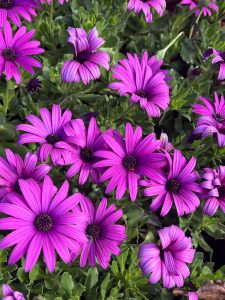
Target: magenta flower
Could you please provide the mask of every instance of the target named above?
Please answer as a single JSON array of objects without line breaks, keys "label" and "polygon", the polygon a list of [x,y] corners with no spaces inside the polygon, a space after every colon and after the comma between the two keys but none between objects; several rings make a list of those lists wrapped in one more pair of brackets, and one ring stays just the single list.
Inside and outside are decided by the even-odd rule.
[{"label": "magenta flower", "polygon": [[146,243],[140,246],[138,256],[140,260],[139,264],[142,270],[145,275],[150,274],[149,282],[155,285],[162,277],[163,287],[166,288],[171,288],[175,286],[182,287],[184,284],[184,279],[188,277],[190,273],[187,263],[192,263],[194,257],[195,251],[192,247],[192,243],[191,238],[186,237],[184,232],[178,227],[174,225],[166,227],[158,231],[160,239],[160,246],[155,243]]},{"label": "magenta flower", "polygon": [[74,49],[74,58],[65,62],[62,68],[61,75],[62,80],[67,83],[78,82],[82,80],[85,85],[91,81],[100,78],[100,72],[99,65],[109,70],[109,64],[110,58],[108,54],[104,51],[97,50],[104,44],[104,40],[100,37],[98,37],[98,33],[95,27],[87,34],[85,30],[81,28],[75,28],[69,27],[68,29],[69,35],[68,42],[73,45]]},{"label": "magenta flower", "polygon": [[207,60],[209,59],[211,55],[213,55],[212,64],[217,64],[219,67],[219,71],[218,78],[216,79],[220,80],[224,80],[225,78],[225,51],[222,51],[211,48],[209,48],[203,53],[203,57],[206,61]]},{"label": "magenta flower", "polygon": [[21,23],[20,16],[21,16],[30,23],[32,20],[31,16],[36,16],[35,8],[36,9],[40,8],[39,7],[39,6],[35,0],[1,0],[0,3],[0,27],[4,27],[8,18],[9,19],[18,27],[22,26],[21,25]]},{"label": "magenta flower", "polygon": [[129,0],[128,7],[128,9],[129,11],[134,10],[136,14],[139,14],[141,10],[143,11],[147,23],[151,23],[152,21],[152,11],[150,10],[154,9],[157,12],[160,17],[162,16],[164,11],[166,7],[166,1],[164,0]]},{"label": "magenta flower", "polygon": [[65,135],[63,131],[64,125],[70,121],[72,117],[72,113],[67,109],[63,114],[61,111],[60,105],[53,104],[51,114],[47,108],[41,108],[40,113],[42,121],[34,115],[29,115],[25,118],[32,124],[21,124],[16,127],[16,129],[22,131],[27,132],[20,135],[18,143],[20,144],[34,143],[38,143],[42,145],[38,149],[37,153],[39,161],[46,161],[46,160],[50,154],[53,164],[57,164],[57,161],[69,154],[67,150],[57,148],[57,143],[64,140]]},{"label": "magenta flower", "polygon": [[206,1],[192,0],[182,0],[180,4],[183,5],[189,5],[189,9],[191,10],[195,10],[195,15],[197,16],[202,12],[204,16],[212,16],[212,14],[211,10],[213,10],[217,12],[219,9],[217,5],[215,4],[216,0],[211,0],[207,1],[208,3],[204,2]]},{"label": "magenta flower", "polygon": [[[58,1],[61,5],[64,4],[65,1],[68,2],[70,1],[68,0],[59,0]],[[46,0],[46,1],[49,5],[51,4],[53,0]],[[45,0],[38,0],[43,4],[45,2]]]},{"label": "magenta flower", "polygon": [[17,30],[13,37],[11,25],[7,21],[4,27],[4,33],[0,28],[0,76],[5,72],[7,80],[11,80],[12,77],[14,77],[17,84],[21,83],[21,74],[19,69],[19,65],[28,72],[32,74],[36,74],[32,67],[42,68],[42,64],[38,61],[29,56],[34,55],[44,52],[44,49],[38,47],[41,43],[38,41],[30,41],[34,34],[35,34],[35,30],[33,30],[26,32],[27,28],[24,26]]},{"label": "magenta flower", "polygon": [[[124,225],[115,224],[123,215],[123,210],[116,210],[116,205],[110,205],[107,209],[107,199],[103,198],[100,203],[97,209],[94,206],[91,200],[81,194],[77,194],[79,201],[81,209],[76,211],[80,213],[83,212],[88,217],[84,227],[88,241],[82,244],[81,248],[80,267],[84,267],[88,262],[91,267],[96,266],[96,258],[103,269],[107,268],[110,261],[111,253],[117,256],[120,254],[120,250],[119,246],[126,238],[126,229]],[[83,231],[83,223],[81,226]],[[78,256],[75,253],[74,257]]]},{"label": "magenta flower", "polygon": [[128,186],[131,200],[135,201],[137,196],[138,188],[138,181],[140,176],[146,176],[153,179],[153,178],[157,179],[159,176],[160,168],[166,164],[165,155],[161,153],[152,153],[159,148],[161,142],[155,139],[155,134],[150,134],[142,140],[142,130],[139,125],[134,132],[130,123],[127,122],[125,132],[125,140],[118,131],[113,131],[113,136],[108,133],[103,134],[104,139],[110,150],[100,150],[95,152],[95,156],[99,157],[102,159],[93,165],[94,167],[101,168],[106,168],[100,178],[100,183],[109,180],[105,193],[107,194],[111,192],[117,187],[116,194],[116,200],[120,200],[123,196]]},{"label": "magenta flower", "polygon": [[0,199],[12,192],[18,192],[19,187],[18,182],[19,179],[27,179],[32,178],[37,181],[41,181],[51,168],[51,167],[45,164],[41,164],[37,166],[37,156],[32,153],[27,153],[24,160],[17,154],[15,154],[9,149],[5,150],[6,155],[6,159],[0,157]]},{"label": "magenta flower", "polygon": [[17,291],[12,290],[12,288],[7,284],[3,284],[2,287],[3,298],[0,299],[5,300],[25,300],[25,298],[23,294]]},{"label": "magenta flower", "polygon": [[188,299],[191,300],[198,300],[199,298],[198,299],[198,294],[195,292],[188,292]]},{"label": "magenta flower", "polygon": [[65,142],[61,142],[57,143],[57,147],[70,151],[72,155],[67,155],[62,161],[62,165],[72,164],[72,165],[67,172],[67,177],[70,178],[79,172],[80,172],[78,183],[82,185],[88,180],[89,173],[91,178],[94,183],[98,183],[99,179],[99,173],[97,169],[92,167],[92,166],[97,160],[95,156],[95,151],[102,149],[103,144],[100,131],[97,126],[95,118],[91,118],[87,131],[82,119],[75,119],[70,122],[64,126],[64,131],[67,137],[65,137]]},{"label": "magenta flower", "polygon": [[204,206],[203,211],[203,212],[209,216],[210,216],[214,215],[219,207],[220,207],[223,212],[225,213],[225,167],[223,166],[218,166],[216,170],[210,169],[212,168],[207,168],[203,169],[203,172],[202,177],[206,180],[201,183],[202,188],[204,188],[205,192],[205,197],[207,200]]},{"label": "magenta flower", "polygon": [[157,196],[150,205],[150,209],[154,211],[158,210],[162,205],[161,216],[165,216],[170,210],[174,200],[177,211],[179,217],[180,216],[194,212],[200,204],[200,200],[196,194],[202,192],[200,185],[196,181],[200,178],[197,172],[192,170],[195,168],[196,160],[193,156],[189,162],[188,162],[178,149],[174,150],[173,158],[171,158],[169,154],[167,154],[168,162],[168,173],[162,174],[164,173],[158,174],[158,179],[144,180],[140,181],[141,185],[149,187],[144,191],[144,196]]},{"label": "magenta flower", "polygon": [[220,100],[218,96],[218,95],[215,91],[215,99],[214,103],[209,99],[203,97],[199,97],[199,98],[205,105],[205,106],[198,104],[194,104],[192,105],[193,109],[193,112],[198,114],[202,116],[197,119],[197,125],[194,131],[194,134],[200,134],[204,137],[211,135],[216,135],[217,137],[219,147],[224,147],[225,145],[225,103],[224,98],[222,95]]},{"label": "magenta flower", "polygon": [[109,84],[109,88],[118,90],[119,95],[131,95],[130,104],[139,102],[142,109],[145,109],[149,117],[160,117],[160,107],[162,110],[166,110],[170,101],[169,92],[169,88],[166,81],[170,79],[165,75],[169,72],[160,70],[161,65],[163,64],[163,60],[157,60],[155,56],[148,59],[148,54],[146,50],[144,54],[140,59],[137,54],[132,55],[128,53],[128,59],[123,59],[119,61],[119,62],[112,71],[113,71],[113,78],[114,78],[120,81]]},{"label": "magenta flower", "polygon": [[160,139],[160,143],[159,150],[168,152],[168,153],[172,152],[174,148],[172,144],[170,143],[169,142],[168,137],[166,133],[161,133],[160,137],[159,141]]},{"label": "magenta flower", "polygon": [[[4,213],[10,216],[5,218],[0,219],[0,230],[14,230],[0,241],[0,249],[4,249],[16,245],[10,255],[8,261],[9,265],[14,264],[26,254],[25,267],[25,272],[29,272],[33,268],[37,261],[43,249],[44,259],[49,272],[54,272],[56,261],[56,251],[59,255],[65,264],[71,261],[71,251],[79,253],[80,249],[79,243],[84,243],[87,239],[84,231],[82,231],[82,223],[86,220],[86,216],[82,213],[70,212],[77,206],[77,197],[75,194],[67,198],[69,188],[69,184],[66,180],[57,193],[50,177],[46,176],[42,185],[38,185],[33,179],[24,180],[20,179],[19,184],[23,197],[15,195],[9,196],[11,203],[0,203],[0,212]],[[75,225],[79,223],[79,226]]]}]

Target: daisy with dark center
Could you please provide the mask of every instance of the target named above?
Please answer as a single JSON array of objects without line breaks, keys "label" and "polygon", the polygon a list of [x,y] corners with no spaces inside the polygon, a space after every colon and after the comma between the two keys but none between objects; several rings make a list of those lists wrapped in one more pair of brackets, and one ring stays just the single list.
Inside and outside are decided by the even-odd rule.
[{"label": "daisy with dark center", "polygon": [[216,0],[206,0],[208,1],[202,0],[183,0],[179,3],[182,5],[189,5],[189,9],[191,10],[195,10],[195,15],[198,16],[201,12],[206,18],[207,14],[208,16],[212,16],[212,10],[217,12],[219,9],[219,7],[215,4],[216,2]]},{"label": "daisy with dark center", "polygon": [[82,185],[84,184],[90,175],[91,178],[94,183],[98,183],[99,179],[99,171],[92,166],[97,160],[95,156],[95,152],[100,149],[102,149],[103,143],[100,130],[98,129],[97,124],[95,118],[92,117],[90,121],[87,130],[86,128],[83,119],[75,119],[71,121],[71,122],[64,126],[65,138],[65,142],[61,142],[57,143],[57,146],[71,153],[61,160],[62,165],[72,165],[67,172],[67,177],[71,178],[79,172],[80,172],[78,183]]},{"label": "daisy with dark center", "polygon": [[[91,200],[81,194],[77,194],[79,201],[79,207],[81,208],[76,208],[76,212],[81,212],[87,215],[87,220],[84,226],[86,236],[88,240],[81,245],[80,267],[84,267],[88,262],[91,267],[96,266],[96,259],[102,267],[102,268],[106,269],[108,266],[111,258],[111,254],[118,256],[120,253],[120,249],[119,247],[126,238],[126,227],[115,223],[123,216],[123,210],[116,210],[116,205],[110,205],[107,209],[107,199],[103,198],[99,204],[98,208],[95,208]],[[73,258],[77,257],[76,252]],[[83,223],[81,226],[83,227]]]},{"label": "daisy with dark center", "polygon": [[34,143],[38,143],[42,145],[38,149],[37,153],[39,161],[46,161],[50,154],[52,162],[56,165],[58,160],[69,155],[67,150],[58,148],[57,143],[61,141],[64,141],[65,135],[63,128],[72,118],[72,113],[67,109],[63,114],[59,105],[53,104],[51,114],[47,108],[41,108],[40,111],[41,120],[32,114],[25,117],[32,124],[21,124],[16,127],[16,129],[22,131],[27,132],[20,135],[18,143],[20,144]]},{"label": "daisy with dark center", "polygon": [[40,41],[30,41],[35,34],[35,30],[33,30],[26,32],[27,28],[24,26],[17,30],[14,36],[13,35],[11,26],[7,21],[4,27],[4,33],[0,28],[0,76],[5,72],[7,80],[11,80],[12,77],[14,77],[17,84],[21,83],[21,74],[19,69],[19,65],[28,72],[34,76],[35,72],[32,67],[42,68],[42,64],[38,61],[29,56],[39,54],[44,52],[44,49],[40,48],[39,49]]},{"label": "daisy with dark center", "polygon": [[77,197],[75,194],[68,197],[69,185],[66,180],[58,191],[57,191],[50,177],[46,176],[42,185],[38,185],[33,179],[24,180],[20,179],[19,184],[22,193],[22,197],[16,194],[9,195],[10,203],[0,203],[0,212],[10,216],[0,219],[0,230],[13,230],[9,234],[0,241],[0,250],[16,245],[10,255],[8,261],[9,265],[15,264],[19,260],[26,254],[25,265],[25,272],[29,272],[35,265],[42,250],[44,255],[44,260],[49,272],[53,272],[56,264],[56,252],[65,263],[71,262],[71,251],[78,254],[80,250],[80,244],[86,242],[87,239],[83,225],[87,218],[85,214],[81,212],[74,212],[78,203]]},{"label": "daisy with dark center", "polygon": [[140,59],[137,54],[132,55],[128,53],[127,56],[129,57],[119,61],[119,62],[112,71],[113,71],[113,77],[119,81],[115,82],[109,84],[109,88],[117,90],[119,94],[125,96],[130,94],[130,104],[139,102],[142,109],[145,109],[149,117],[160,117],[160,109],[166,110],[168,106],[170,101],[169,92],[169,87],[166,82],[170,79],[167,75],[168,72],[160,69],[161,65],[163,64],[163,60],[157,60],[155,56],[152,56],[149,60],[147,50]]},{"label": "daisy with dark center", "polygon": [[21,16],[27,21],[30,22],[32,21],[32,16],[36,16],[36,11],[34,10],[39,8],[39,6],[35,0],[0,0],[0,27],[4,27],[7,21],[8,20],[10,20],[18,27],[22,26],[21,25],[20,15]]},{"label": "daisy with dark center", "polygon": [[75,28],[69,27],[68,30],[70,36],[68,39],[68,43],[72,44],[74,48],[74,59],[66,61],[63,66],[61,73],[61,77],[63,81],[68,83],[79,82],[82,80],[85,85],[91,81],[100,78],[100,71],[99,66],[101,66],[108,70],[109,70],[109,64],[110,58],[108,54],[104,51],[97,50],[106,42],[100,37],[98,37],[98,33],[95,27],[87,34],[85,30],[81,28]]},{"label": "daisy with dark center", "polygon": [[202,190],[199,184],[195,182],[200,178],[197,172],[192,170],[195,168],[196,160],[193,156],[189,162],[188,162],[179,150],[175,149],[172,159],[169,154],[166,154],[169,163],[168,168],[168,174],[164,173],[158,175],[158,179],[144,180],[141,181],[140,184],[148,187],[144,192],[144,196],[157,196],[153,201],[150,206],[151,210],[155,211],[162,207],[161,216],[165,216],[170,210],[174,200],[177,211],[179,217],[180,216],[194,212],[199,205],[200,205],[200,201],[198,195]]},{"label": "daisy with dark center", "polygon": [[153,153],[160,147],[160,141],[156,139],[155,134],[150,134],[143,139],[142,136],[142,130],[139,125],[134,132],[130,123],[127,123],[125,130],[125,140],[119,132],[115,131],[111,134],[107,133],[103,134],[103,138],[110,149],[96,151],[95,156],[100,158],[101,160],[93,165],[93,167],[100,168],[104,168],[100,179],[100,183],[109,180],[105,193],[110,193],[116,188],[116,199],[120,200],[123,196],[128,186],[131,201],[135,201],[137,196],[138,188],[138,181],[141,176],[147,176],[150,178],[158,178],[161,169],[166,163],[165,155],[161,153]]},{"label": "daisy with dark center", "polygon": [[27,179],[32,178],[37,181],[41,181],[48,172],[50,171],[51,167],[46,164],[37,165],[37,156],[32,153],[27,153],[24,160],[17,154],[15,154],[9,149],[5,150],[6,155],[5,159],[0,156],[0,200],[5,196],[6,201],[8,195],[13,192],[20,192],[18,181],[20,179]]},{"label": "daisy with dark center", "polygon": [[224,80],[225,78],[225,51],[223,51],[217,50],[213,48],[209,48],[203,53],[203,57],[206,61],[207,60],[213,55],[212,64],[216,64],[219,68],[219,71],[217,79],[220,80]]}]

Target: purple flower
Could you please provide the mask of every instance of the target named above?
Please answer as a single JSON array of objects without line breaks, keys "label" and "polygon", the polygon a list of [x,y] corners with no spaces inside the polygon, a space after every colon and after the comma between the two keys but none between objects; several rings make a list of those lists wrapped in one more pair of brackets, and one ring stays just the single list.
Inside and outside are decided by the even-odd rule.
[{"label": "purple flower", "polygon": [[148,54],[146,50],[140,59],[137,54],[132,55],[128,53],[128,59],[123,59],[119,61],[119,62],[112,71],[113,71],[113,78],[119,80],[119,82],[114,82],[109,85],[109,88],[118,90],[118,93],[124,96],[127,95],[131,96],[130,100],[130,104],[139,102],[142,109],[145,109],[149,117],[160,117],[160,107],[162,110],[166,110],[170,101],[169,92],[169,86],[167,85],[167,81],[170,78],[165,75],[169,72],[160,70],[161,65],[163,64],[163,60],[158,60],[154,55],[148,60]]},{"label": "purple flower", "polygon": [[25,298],[23,294],[17,291],[12,290],[12,288],[7,284],[3,284],[2,286],[2,290],[3,296],[2,300],[25,300]]},{"label": "purple flower", "polygon": [[14,77],[17,84],[21,83],[21,74],[18,66],[20,66],[28,72],[34,75],[35,73],[32,67],[42,68],[42,64],[38,61],[29,56],[34,55],[44,52],[44,49],[38,47],[41,43],[38,41],[30,41],[34,34],[35,34],[35,30],[33,30],[26,32],[27,28],[24,26],[17,30],[13,37],[11,25],[7,21],[4,27],[4,34],[1,28],[0,31],[0,76],[5,72],[7,80],[11,80],[12,77]]},{"label": "purple flower", "polygon": [[188,292],[188,299],[191,300],[198,300],[199,298],[198,299],[198,294],[195,292]]},{"label": "purple flower", "polygon": [[168,153],[172,152],[174,148],[172,144],[170,143],[169,143],[167,134],[162,132],[160,136],[160,143],[159,150],[168,152]]},{"label": "purple flower", "polygon": [[68,197],[69,184],[66,180],[57,193],[57,191],[52,182],[49,176],[45,176],[43,185],[39,185],[32,179],[24,180],[20,179],[19,184],[23,197],[16,194],[8,196],[11,203],[0,203],[0,212],[5,213],[11,217],[0,218],[0,230],[13,230],[9,234],[0,241],[0,250],[16,245],[10,255],[8,261],[9,265],[15,264],[19,260],[26,254],[25,267],[25,272],[29,272],[35,265],[42,250],[44,255],[44,260],[50,273],[55,270],[56,258],[56,251],[59,255],[65,264],[71,261],[71,251],[76,252],[80,251],[79,243],[84,243],[87,239],[85,233],[82,229],[82,223],[87,219],[83,213],[71,212],[77,206],[77,198],[76,194]]},{"label": "purple flower", "polygon": [[162,16],[164,11],[166,7],[166,1],[164,0],[130,0],[128,4],[128,9],[129,11],[134,10],[136,14],[139,14],[141,10],[143,11],[147,23],[151,23],[152,21],[152,11],[150,10],[154,9],[157,12],[160,17]]},{"label": "purple flower", "polygon": [[57,164],[57,160],[59,160],[69,154],[67,150],[57,148],[57,143],[64,140],[65,135],[63,131],[63,126],[70,121],[72,117],[72,113],[67,109],[62,115],[60,105],[53,104],[51,114],[47,108],[41,108],[40,113],[42,121],[34,115],[29,115],[25,118],[32,124],[21,124],[16,127],[16,129],[22,131],[27,132],[20,135],[18,143],[20,144],[34,143],[38,143],[42,145],[38,149],[38,159],[41,161],[46,161],[46,160],[50,154],[53,164]]},{"label": "purple flower", "polygon": [[194,131],[194,134],[202,134],[203,137],[215,134],[217,137],[219,147],[224,147],[225,145],[225,103],[224,98],[222,95],[220,100],[216,92],[215,93],[215,99],[214,103],[209,99],[203,97],[199,97],[199,98],[205,105],[205,106],[198,104],[193,104],[192,106],[193,108],[193,112],[198,114],[202,116],[197,119],[197,125]]},{"label": "purple flower", "polygon": [[[120,250],[119,246],[126,238],[126,229],[124,225],[115,224],[123,215],[122,209],[116,210],[116,205],[110,205],[107,209],[107,199],[103,198],[99,205],[96,209],[91,201],[91,200],[81,194],[77,194],[79,199],[81,209],[76,211],[79,213],[84,212],[88,217],[84,227],[82,223],[82,230],[85,230],[88,241],[82,244],[81,247],[80,267],[84,267],[88,262],[91,267],[96,266],[96,258],[103,269],[107,268],[111,257],[111,253],[117,256],[120,254]],[[76,254],[73,256],[76,258]]]},{"label": "purple flower", "polygon": [[214,215],[219,207],[221,208],[224,213],[225,213],[225,167],[223,166],[218,166],[216,170],[210,169],[212,168],[207,168],[203,169],[203,172],[202,177],[206,180],[201,183],[202,188],[205,190],[205,197],[207,200],[204,206],[203,211],[203,212],[209,216],[210,216]]},{"label": "purple flower", "polygon": [[31,79],[30,79],[26,85],[26,88],[29,93],[35,93],[39,91],[41,87],[41,81],[35,78]]},{"label": "purple flower", "polygon": [[209,59],[211,55],[213,55],[212,64],[216,64],[219,65],[219,69],[218,80],[224,80],[225,78],[225,51],[222,51],[211,48],[209,48],[203,53],[203,57],[206,61],[207,60]]},{"label": "purple flower", "polygon": [[100,78],[100,72],[99,65],[109,70],[109,64],[110,58],[108,54],[104,51],[97,50],[104,44],[104,40],[100,37],[98,37],[98,33],[95,27],[87,34],[85,30],[81,28],[75,28],[69,27],[68,29],[69,35],[68,42],[73,45],[74,49],[74,58],[65,62],[62,68],[61,75],[62,80],[67,83],[78,82],[82,80],[85,85],[91,81]]},{"label": "purple flower", "polygon": [[[219,9],[217,5],[215,4],[216,0],[202,1],[199,5],[199,0],[182,0],[180,4],[183,5],[189,5],[189,9],[191,10],[195,10],[195,15],[197,16],[202,12],[204,16],[212,16],[212,14],[211,9],[215,11],[218,11]],[[207,2],[209,3],[206,3]]]},{"label": "purple flower", "polygon": [[0,3],[0,27],[4,27],[8,18],[9,19],[18,27],[22,26],[21,25],[21,23],[20,16],[21,16],[30,23],[32,20],[31,16],[36,16],[35,8],[36,9],[40,8],[39,7],[39,6],[35,0],[1,0]]},{"label": "purple flower", "polygon": [[111,134],[107,133],[103,134],[104,139],[109,148],[108,150],[100,150],[95,152],[95,156],[99,157],[102,159],[93,165],[94,167],[101,168],[106,168],[100,178],[101,183],[102,182],[109,180],[106,190],[106,194],[111,193],[117,186],[116,195],[116,201],[122,198],[128,186],[131,200],[135,201],[137,196],[138,188],[138,181],[140,176],[146,176],[153,179],[153,178],[157,179],[159,176],[160,168],[164,166],[166,162],[164,153],[152,153],[160,147],[160,141],[155,139],[155,134],[150,134],[142,140],[142,130],[139,125],[134,132],[130,123],[127,123],[125,130],[125,140],[119,132],[115,131]]},{"label": "purple flower", "polygon": [[17,154],[15,154],[9,149],[5,150],[6,155],[6,159],[0,157],[0,200],[6,195],[6,199],[10,192],[18,192],[19,187],[18,182],[19,179],[27,179],[32,178],[37,181],[41,181],[51,168],[51,167],[45,164],[41,164],[37,166],[37,156],[32,153],[27,153],[24,160]]},{"label": "purple flower", "polygon": [[182,287],[184,284],[184,279],[188,277],[190,273],[187,263],[192,263],[194,257],[195,251],[192,247],[192,243],[191,238],[186,237],[185,234],[179,227],[173,225],[162,229],[158,231],[160,239],[160,243],[159,247],[156,243],[146,243],[140,246],[138,256],[140,260],[140,266],[144,274],[151,274],[149,280],[150,283],[155,284],[162,278],[164,288],[171,288],[175,286]]},{"label": "purple flower", "polygon": [[186,160],[179,150],[175,149],[172,157],[167,153],[168,163],[168,173],[164,173],[158,174],[158,179],[146,180],[141,180],[141,185],[149,187],[144,191],[144,196],[157,196],[150,205],[150,209],[154,211],[158,210],[162,205],[161,216],[165,216],[170,210],[174,200],[178,215],[178,216],[182,216],[185,214],[193,213],[200,204],[200,201],[196,193],[200,193],[202,191],[198,183],[195,182],[200,178],[197,172],[192,170],[195,168],[196,160],[193,156],[190,161]]},{"label": "purple flower", "polygon": [[[70,1],[68,0],[59,0],[58,1],[61,5],[64,4],[65,1],[68,2]],[[46,0],[46,1],[49,5],[51,4],[53,0]],[[38,0],[43,4],[45,2],[45,0]]]}]

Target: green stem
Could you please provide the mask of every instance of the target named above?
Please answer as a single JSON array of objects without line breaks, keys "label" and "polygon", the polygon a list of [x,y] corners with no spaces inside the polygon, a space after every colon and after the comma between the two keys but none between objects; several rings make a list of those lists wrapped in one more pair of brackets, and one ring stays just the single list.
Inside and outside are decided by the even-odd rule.
[{"label": "green stem", "polygon": [[181,37],[184,33],[183,31],[179,33],[167,46],[163,49],[159,51],[158,51],[156,55],[158,59],[163,59],[168,49]]},{"label": "green stem", "polygon": [[195,22],[196,23],[192,25],[189,35],[189,39],[191,39],[194,31],[195,25],[197,25],[199,21],[202,14],[202,10],[201,10]]},{"label": "green stem", "polygon": [[49,25],[50,29],[50,33],[52,31],[53,17],[54,6],[54,2],[52,0],[50,7],[50,27]]}]

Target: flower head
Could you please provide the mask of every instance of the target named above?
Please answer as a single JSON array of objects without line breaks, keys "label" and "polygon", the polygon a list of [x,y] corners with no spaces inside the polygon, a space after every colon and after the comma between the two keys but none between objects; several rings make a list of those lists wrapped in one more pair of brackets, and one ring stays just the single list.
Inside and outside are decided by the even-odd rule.
[{"label": "flower head", "polygon": [[[10,255],[8,262],[10,265],[14,264],[26,254],[25,267],[25,272],[29,272],[35,265],[40,255],[41,251],[43,251],[45,262],[49,271],[54,272],[56,261],[56,251],[59,255],[65,264],[71,261],[71,251],[79,253],[80,249],[79,243],[86,242],[87,238],[81,224],[86,220],[86,216],[81,212],[77,213],[72,211],[77,206],[77,195],[68,196],[69,185],[66,180],[58,191],[58,193],[49,176],[45,176],[43,185],[39,185],[32,179],[24,180],[20,179],[19,184],[23,197],[13,194],[9,196],[10,203],[0,203],[0,212],[10,216],[5,218],[0,218],[0,230],[13,230],[9,234],[0,241],[0,249],[4,249],[16,245]],[[79,226],[75,225],[79,223]]]},{"label": "flower head", "polygon": [[[99,205],[96,209],[91,201],[91,200],[84,196],[80,194],[79,195],[80,210],[76,210],[79,212],[82,212],[88,216],[87,220],[84,227],[88,241],[82,244],[81,249],[80,266],[83,267],[88,263],[92,267],[96,265],[96,258],[104,270],[108,265],[110,261],[111,253],[117,256],[120,254],[120,250],[119,246],[126,238],[126,229],[124,225],[115,224],[123,215],[123,210],[116,210],[116,205],[110,205],[107,209],[107,199],[103,198]],[[83,229],[83,223],[82,226]]]},{"label": "flower head", "polygon": [[137,196],[138,186],[138,181],[141,176],[147,176],[150,178],[158,178],[158,173],[160,172],[160,168],[166,164],[165,155],[161,153],[153,153],[160,147],[160,141],[156,139],[155,134],[150,134],[143,139],[142,136],[142,130],[140,126],[137,127],[135,131],[133,131],[131,124],[127,122],[125,130],[125,140],[119,132],[115,131],[111,134],[107,133],[103,134],[104,139],[109,148],[108,150],[100,150],[95,152],[95,156],[99,157],[102,159],[93,165],[94,167],[101,168],[106,168],[100,178],[101,183],[102,182],[109,180],[106,190],[107,194],[111,192],[116,188],[116,199],[118,200],[122,198],[128,186],[131,200],[135,201]]},{"label": "flower head", "polygon": [[214,170],[210,168],[205,168],[203,171],[202,177],[206,180],[201,183],[202,188],[205,190],[205,197],[207,200],[204,206],[203,211],[203,212],[209,216],[210,216],[214,215],[219,207],[220,207],[223,212],[225,213],[225,167],[223,166],[218,166],[216,170]]},{"label": "flower head", "polygon": [[30,79],[26,85],[26,88],[29,93],[35,93],[39,91],[41,87],[41,81],[37,79],[33,78],[34,79]]},{"label": "flower head", "polygon": [[27,153],[24,160],[17,154],[15,154],[9,149],[5,150],[6,155],[6,159],[0,157],[0,199],[8,195],[12,192],[19,192],[19,188],[18,179],[27,179],[32,178],[37,181],[41,181],[51,168],[45,164],[41,164],[37,166],[37,156],[32,153]]},{"label": "flower head", "polygon": [[194,134],[200,134],[204,137],[215,134],[217,137],[219,147],[221,147],[225,146],[225,103],[223,95],[219,100],[218,94],[215,91],[215,101],[213,102],[209,99],[203,97],[199,97],[199,99],[203,102],[205,106],[198,104],[194,104],[192,105],[193,109],[193,112],[198,114],[202,116],[197,119],[197,125],[194,131]]},{"label": "flower head", "polygon": [[74,59],[66,61],[62,67],[61,76],[63,81],[70,83],[75,82],[79,82],[82,80],[84,84],[88,84],[91,80],[95,80],[100,78],[100,72],[99,65],[109,70],[109,64],[110,58],[108,54],[104,51],[97,50],[104,44],[104,40],[100,37],[98,37],[98,33],[95,27],[87,34],[85,30],[81,28],[75,28],[69,27],[68,29],[69,35],[68,42],[73,45],[74,49]]},{"label": "flower head", "polygon": [[197,16],[202,12],[204,16],[212,16],[212,14],[211,10],[218,11],[219,9],[217,5],[215,4],[216,0],[211,0],[207,1],[201,0],[182,0],[180,4],[183,5],[189,5],[189,9],[191,10],[195,10],[195,15]]},{"label": "flower head", "polygon": [[64,157],[68,154],[66,150],[57,148],[57,143],[64,140],[65,135],[63,129],[64,125],[70,121],[72,117],[72,113],[67,109],[63,114],[61,111],[60,105],[53,104],[51,114],[47,108],[41,108],[40,111],[41,120],[32,114],[25,117],[31,124],[22,124],[18,125],[16,129],[22,131],[27,132],[20,135],[18,143],[20,144],[34,143],[38,143],[42,145],[38,149],[37,155],[40,161],[46,161],[46,160],[50,154],[53,164],[57,164],[57,160],[59,160]]},{"label": "flower head", "polygon": [[23,294],[17,291],[15,291],[7,284],[3,284],[2,286],[2,290],[3,296],[2,300],[25,300],[25,298]]},{"label": "flower head", "polygon": [[187,263],[192,263],[194,257],[195,251],[192,246],[191,238],[186,237],[183,231],[178,227],[173,225],[162,229],[158,231],[160,239],[160,243],[159,247],[156,243],[146,243],[140,246],[138,256],[140,260],[140,266],[144,274],[151,274],[149,280],[150,283],[155,284],[162,278],[163,286],[165,288],[171,288],[175,286],[182,287],[184,284],[184,279],[188,277],[190,273]]},{"label": "flower head", "polygon": [[216,79],[220,80],[224,80],[225,78],[225,51],[222,51],[211,48],[209,48],[203,53],[203,57],[206,61],[207,60],[209,59],[211,55],[213,55],[212,64],[217,64],[219,67],[219,71],[218,78]]},{"label": "flower head", "polygon": [[164,11],[166,7],[166,1],[164,0],[130,0],[128,4],[128,9],[129,11],[134,10],[136,14],[139,14],[141,10],[143,11],[147,23],[151,23],[152,21],[152,9],[153,9],[157,12],[160,17],[162,16]]},{"label": "flower head", "polygon": [[144,191],[144,196],[157,196],[150,205],[150,209],[154,211],[158,210],[162,205],[161,215],[164,216],[170,211],[174,200],[177,211],[179,217],[180,216],[194,212],[199,205],[200,205],[200,201],[196,193],[200,193],[201,189],[198,183],[195,182],[200,178],[197,172],[193,170],[196,164],[196,160],[193,156],[190,161],[186,160],[179,150],[175,149],[172,157],[167,153],[168,165],[168,173],[158,174],[158,179],[146,180],[142,180],[141,185],[149,187]]},{"label": "flower head", "polygon": [[139,102],[142,109],[145,109],[149,117],[160,117],[160,107],[162,110],[166,110],[170,101],[169,92],[169,87],[167,84],[167,80],[170,78],[166,76],[167,71],[162,71],[160,68],[164,61],[158,59],[154,56],[148,59],[148,55],[147,50],[140,59],[137,54],[132,55],[128,53],[128,58],[120,60],[113,70],[113,78],[119,80],[118,82],[114,82],[109,85],[109,88],[118,90],[118,93],[122,95],[131,95],[130,103],[137,103]]}]

